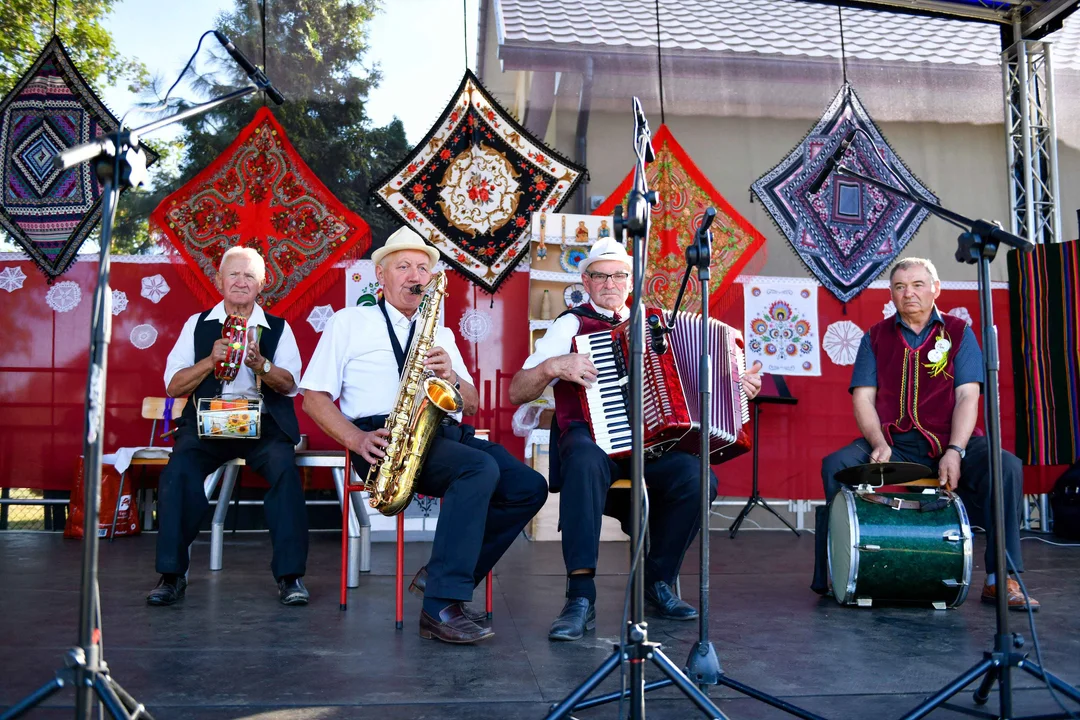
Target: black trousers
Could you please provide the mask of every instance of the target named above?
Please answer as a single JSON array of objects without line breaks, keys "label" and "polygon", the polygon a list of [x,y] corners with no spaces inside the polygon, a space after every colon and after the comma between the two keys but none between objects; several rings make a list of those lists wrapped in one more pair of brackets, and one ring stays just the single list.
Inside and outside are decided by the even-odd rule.
[{"label": "black trousers", "polygon": [[[986,572],[993,572],[995,567],[995,533],[991,510],[992,485],[989,470],[989,444],[986,436],[971,437],[966,450],[966,455],[961,464],[961,475],[956,491],[963,501],[971,523],[986,529],[987,545],[984,557]],[[1020,527],[1022,516],[1023,490],[1022,462],[1013,454],[1003,450],[1002,476],[1005,511],[1005,532],[1006,550],[1017,571],[1023,572],[1023,561],[1021,556]],[[836,473],[844,468],[869,463],[871,449],[865,439],[860,439],[825,457],[822,462],[822,478],[827,502],[831,503],[841,486],[835,479]],[[933,473],[937,474],[939,461],[930,457],[930,444],[922,435],[917,433],[906,433],[895,437],[896,443],[892,448],[892,460],[924,464],[930,467]],[[827,560],[825,543],[817,537],[815,564],[815,588],[823,592]]]},{"label": "black trousers", "polygon": [[[476,438],[470,425],[443,425],[434,439],[417,480],[416,492],[442,499],[431,555],[427,565],[428,576],[425,593],[430,597],[469,601],[475,589],[547,500],[547,485],[544,477],[516,459],[500,445]],[[353,452],[352,459],[359,477],[364,478],[370,465]],[[371,426],[381,427],[383,422],[367,423],[358,419],[357,424],[366,430]]]},{"label": "black trousers", "polygon": [[273,547],[271,567],[275,580],[287,575],[304,575],[308,550],[307,514],[300,475],[295,465],[294,444],[268,414],[263,414],[261,438],[257,440],[201,440],[193,427],[182,427],[176,436],[175,448],[160,478],[158,493],[158,527],[156,569],[161,574],[185,574],[189,565],[188,547],[197,536],[209,504],[204,491],[203,479],[224,463],[235,458],[243,458],[249,467],[264,477],[270,485],[264,499],[264,509]]},{"label": "black trousers", "polygon": [[[575,570],[597,568],[602,516],[608,514],[620,520],[624,530],[629,530],[630,498],[608,497],[610,487],[618,478],[626,476],[628,463],[616,463],[595,443],[586,424],[574,423],[557,439],[562,487],[560,495],[560,520],[564,561],[568,573]],[[648,584],[660,579],[672,585],[677,578],[686,552],[700,529],[700,461],[698,456],[677,450],[645,462],[645,474],[649,503],[649,550],[645,563],[645,577]],[[711,472],[711,499],[715,499],[717,492],[717,477]]]}]

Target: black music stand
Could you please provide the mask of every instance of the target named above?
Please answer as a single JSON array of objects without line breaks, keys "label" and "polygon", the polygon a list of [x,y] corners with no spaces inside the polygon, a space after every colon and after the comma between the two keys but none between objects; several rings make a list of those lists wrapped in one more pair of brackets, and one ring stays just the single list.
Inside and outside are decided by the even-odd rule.
[{"label": "black music stand", "polygon": [[753,450],[752,493],[742,510],[729,528],[730,538],[734,539],[742,524],[756,504],[760,505],[786,525],[799,538],[800,532],[766,502],[759,492],[758,480],[759,474],[759,429],[761,404],[795,405],[799,401],[792,396],[782,376],[762,374],[762,390],[751,402],[754,406]]}]

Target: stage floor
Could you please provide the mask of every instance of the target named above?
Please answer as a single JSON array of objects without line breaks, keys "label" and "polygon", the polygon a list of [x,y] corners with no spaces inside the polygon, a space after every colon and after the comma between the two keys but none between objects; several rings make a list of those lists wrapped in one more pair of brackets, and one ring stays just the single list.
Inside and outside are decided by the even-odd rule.
[{"label": "stage floor", "polygon": [[[626,543],[603,543],[598,579],[598,625],[582,642],[557,644],[547,641],[547,629],[563,603],[564,581],[559,543],[518,542],[497,567],[494,588],[494,638],[474,647],[449,646],[417,637],[420,602],[406,593],[404,631],[394,631],[393,544],[379,543],[373,547],[372,570],[350,594],[348,612],[338,611],[338,545],[336,534],[313,533],[307,579],[313,602],[304,608],[281,608],[269,570],[270,546],[266,533],[226,535],[223,572],[208,572],[209,538],[205,532],[194,547],[188,596],[175,607],[149,608],[143,599],[154,584],[154,534],[102,544],[101,579],[105,656],[116,679],[161,720],[256,718],[261,720],[541,718],[607,657],[619,631],[627,557]],[[744,531],[733,541],[724,533],[712,533],[712,639],[729,676],[834,720],[897,717],[980,659],[993,640],[994,607],[979,603],[983,539],[977,537],[972,597],[958,610],[942,611],[909,607],[843,608],[809,591],[814,536]],[[76,636],[81,544],[52,534],[0,532],[0,709],[47,682]],[[1068,682],[1080,684],[1080,550],[1025,540],[1026,582],[1043,607],[1035,616],[1046,668]],[[649,619],[650,635],[680,667],[697,635],[697,624]],[[712,688],[711,695],[730,718],[785,718],[790,716],[728,690]],[[1050,713],[1057,708],[1044,687],[1023,673],[1016,676],[1016,714]],[[650,718],[700,718],[689,702],[669,688],[648,695],[647,713]],[[74,695],[66,689],[30,718],[70,718]],[[697,605],[697,547],[684,564],[683,593]],[[407,578],[426,560],[430,545],[416,542],[406,549]],[[617,718],[617,704],[576,714],[581,718]],[[1026,614],[1011,613],[1012,629],[1031,641]],[[931,718],[964,717],[950,711],[938,711]],[[970,692],[956,699],[971,708]],[[617,688],[617,672],[603,687]]]}]

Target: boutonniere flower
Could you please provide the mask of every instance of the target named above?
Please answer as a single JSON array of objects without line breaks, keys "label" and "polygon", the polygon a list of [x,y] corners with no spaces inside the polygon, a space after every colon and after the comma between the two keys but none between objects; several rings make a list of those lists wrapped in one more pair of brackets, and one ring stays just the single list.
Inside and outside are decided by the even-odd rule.
[{"label": "boutonniere flower", "polygon": [[928,369],[931,377],[937,377],[942,374],[951,378],[952,376],[945,372],[952,345],[948,335],[943,330],[941,335],[937,336],[934,348],[928,352],[927,358],[930,362],[923,365]]}]

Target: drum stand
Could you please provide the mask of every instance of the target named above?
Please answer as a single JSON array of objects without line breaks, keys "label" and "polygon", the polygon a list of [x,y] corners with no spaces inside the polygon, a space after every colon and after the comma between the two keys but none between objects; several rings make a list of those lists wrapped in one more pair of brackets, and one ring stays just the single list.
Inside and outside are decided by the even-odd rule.
[{"label": "drum stand", "polygon": [[[992,492],[992,520],[995,529],[996,622],[993,651],[984,652],[984,658],[904,716],[901,720],[918,720],[941,706],[977,717],[1022,720],[1013,714],[1011,670],[1015,668],[1026,672],[1079,704],[1080,690],[1066,683],[1027,658],[1027,653],[1018,652],[1024,645],[1023,636],[1009,632],[1007,592],[1002,591],[1007,584],[1009,563],[1005,542],[998,372],[999,364],[997,331],[993,319],[990,273],[990,265],[1001,243],[1026,251],[1034,249],[1031,243],[1002,229],[998,224],[984,220],[972,220],[915,195],[840,165],[836,169],[837,174],[856,179],[908,200],[962,229],[955,256],[958,262],[978,265],[978,284],[985,369],[984,411],[989,445]],[[986,705],[992,687],[997,683],[999,692],[999,713],[994,713],[948,704],[950,699],[981,677],[981,682],[972,695],[976,705]],[[1066,712],[1038,716],[1040,720],[1072,717]]]},{"label": "drum stand", "polygon": [[754,422],[752,459],[753,463],[752,476],[752,492],[747,502],[729,528],[729,538],[734,539],[743,522],[755,506],[759,505],[772,514],[791,530],[797,537],[801,536],[799,532],[787,519],[782,516],[760,495],[758,482],[759,478],[759,428],[761,405],[765,403],[796,404],[798,399],[792,397],[772,396],[765,396],[759,395],[750,401],[754,406]]},{"label": "drum stand", "polygon": [[108,343],[111,332],[111,294],[109,287],[111,236],[120,189],[146,183],[146,157],[138,145],[139,136],[181,120],[201,114],[214,107],[258,91],[261,86],[248,86],[134,130],[121,130],[67,150],[53,157],[54,164],[66,169],[87,161],[94,162],[97,176],[102,184],[102,217],[98,277],[93,302],[83,445],[84,465],[84,513],[78,644],[64,654],[64,666],[44,685],[0,715],[0,720],[12,720],[22,716],[64,688],[75,687],[75,720],[91,720],[99,702],[114,720],[153,719],[149,711],[122,688],[110,674],[102,653],[98,570],[100,490]]},{"label": "drum stand", "polygon": [[[707,349],[711,234],[709,228],[717,212],[709,207],[692,243],[686,250],[687,267],[671,318],[678,311],[692,269],[697,266],[701,295],[702,348],[700,366],[700,461],[701,524],[699,641],[693,647],[682,672],[661,652],[659,643],[648,642],[647,625],[643,618],[643,563],[636,553],[641,544],[644,485],[642,394],[644,332],[642,302],[650,208],[656,197],[647,189],[644,168],[653,158],[648,128],[639,101],[635,96],[635,150],[638,160],[625,222],[616,207],[615,236],[621,235],[624,227],[634,242],[634,301],[631,313],[630,420],[633,433],[631,468],[632,498],[631,530],[632,568],[631,617],[628,628],[629,642],[616,650],[589,678],[550,712],[549,719],[569,717],[570,712],[629,698],[631,719],[642,720],[645,716],[645,692],[675,684],[708,718],[727,719],[705,693],[708,685],[723,685],[806,720],[825,719],[725,676],[715,649],[709,638],[709,525],[711,505],[709,437],[710,433],[711,359]],[[630,689],[587,700],[583,699],[624,661],[630,661]],[[671,331],[670,323],[655,315],[648,318],[654,351],[666,352],[664,335]],[[668,678],[646,684],[644,680],[644,659],[653,662]]]}]

